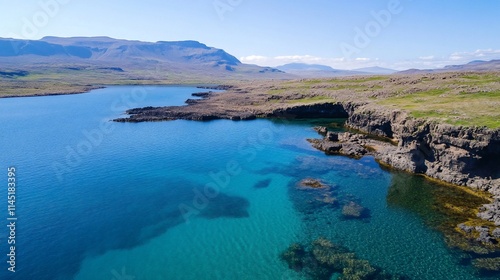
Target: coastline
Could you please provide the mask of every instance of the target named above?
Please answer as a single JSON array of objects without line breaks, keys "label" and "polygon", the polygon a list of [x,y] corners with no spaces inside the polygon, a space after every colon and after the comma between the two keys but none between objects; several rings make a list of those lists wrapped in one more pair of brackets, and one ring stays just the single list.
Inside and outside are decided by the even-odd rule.
[{"label": "coastline", "polygon": [[27,97],[39,97],[50,96],[67,95],[82,94],[87,93],[93,90],[99,89],[106,88],[106,86],[91,86],[91,87],[80,90],[70,91],[58,92],[56,93],[54,92],[30,94],[12,95],[0,95],[0,98],[8,98]]},{"label": "coastline", "polygon": [[[356,157],[360,157],[366,154],[375,154],[379,161],[393,168],[415,174],[420,174],[436,180],[458,186],[466,186],[476,190],[489,192],[493,196],[500,196],[500,179],[477,175],[470,171],[479,172],[481,167],[489,165],[489,160],[496,164],[496,154],[500,153],[500,131],[486,128],[479,128],[457,127],[425,120],[412,118],[400,110],[390,111],[365,104],[347,103],[321,103],[306,105],[296,105],[276,108],[268,110],[239,111],[232,109],[226,109],[210,104],[211,95],[195,100],[189,100],[187,106],[135,108],[127,111],[129,118],[120,118],[113,120],[119,122],[131,122],[160,121],[182,119],[200,121],[206,121],[218,119],[241,120],[249,120],[260,118],[347,118],[346,128],[355,130],[370,136],[381,137],[388,141],[382,141],[363,137],[361,145],[359,134],[351,134],[354,139],[330,140],[326,135],[322,141],[316,142],[316,148],[331,154],[340,154]],[[340,145],[330,146],[335,142],[343,142],[350,145],[358,145],[345,152]],[[467,158],[472,158],[471,162],[458,162],[462,165],[458,169],[448,165]],[[368,151],[365,146],[378,146],[381,151],[375,153]],[[445,164],[442,159],[433,158],[439,154],[440,158],[447,157]],[[489,152],[494,152],[494,156],[489,154],[487,159],[482,159]],[[439,134],[445,139],[436,139]],[[446,151],[453,148],[453,152]]]},{"label": "coastline", "polygon": [[[345,127],[356,133],[347,132],[341,135],[330,135],[327,130],[322,131],[323,138],[309,140],[314,147],[329,154],[339,154],[354,157],[361,157],[365,155],[373,155],[381,165],[426,177],[432,181],[460,188],[465,188],[490,202],[477,209],[477,217],[494,229],[500,225],[500,179],[497,168],[500,164],[500,130],[483,127],[456,126],[431,119],[415,118],[403,110],[388,108],[362,98],[352,102],[352,98],[320,100],[309,103],[305,102],[289,102],[298,98],[303,100],[304,96],[292,92],[279,100],[285,102],[274,102],[276,97],[267,93],[257,92],[248,87],[234,86],[222,94],[214,93],[195,100],[189,100],[187,106],[137,108],[127,111],[130,117],[117,119],[113,121],[125,122],[163,121],[180,119],[202,121],[225,119],[236,121],[260,118],[347,118]],[[493,234],[491,229],[488,236]],[[481,223],[475,220],[474,224]]]},{"label": "coastline", "polygon": [[[462,193],[459,203],[454,203],[455,191],[450,196],[435,194],[441,210],[445,208],[453,219],[439,228],[451,248],[457,248],[469,253],[481,254],[482,258],[489,260],[500,251],[500,228],[498,223],[500,200],[495,198],[499,193],[500,182],[498,178],[488,178],[479,176],[478,170],[485,166],[494,168],[500,148],[500,129],[455,126],[437,121],[415,118],[401,109],[388,109],[362,99],[354,101],[350,98],[343,100],[320,100],[292,92],[291,99],[281,98],[279,102],[274,102],[276,97],[267,93],[257,92],[241,86],[197,86],[206,90],[193,93],[198,99],[187,99],[186,105],[166,107],[150,107],[131,109],[127,111],[130,117],[114,120],[120,122],[159,121],[181,119],[203,121],[215,119],[248,120],[259,118],[309,119],[320,118],[346,118],[346,133],[330,132],[327,127],[315,127],[321,137],[309,140],[315,148],[329,154],[337,154],[357,158],[369,155],[373,156],[382,167],[419,175],[431,181],[457,189],[456,193]],[[468,204],[464,201],[471,201],[470,196],[464,193],[475,195],[482,204]],[[491,157],[486,157],[486,161],[493,160],[493,164],[484,164],[485,155],[493,153]],[[225,90],[223,93],[210,90]],[[428,169],[435,173],[427,173]],[[464,219],[456,219],[457,215]],[[491,168],[491,174],[495,174]]]},{"label": "coastline", "polygon": [[[432,121],[411,117],[401,109],[391,109],[378,105],[363,97],[354,100],[351,95],[344,98],[335,97],[330,99],[316,100],[317,95],[290,93],[281,96],[274,94],[258,92],[259,88],[248,86],[248,83],[227,85],[200,83],[180,84],[162,84],[158,86],[190,86],[204,89],[225,90],[224,94],[218,94],[211,92],[196,96],[202,99],[187,99],[187,106],[171,107],[152,107],[131,109],[126,112],[130,117],[117,119],[113,121],[125,122],[159,121],[181,119],[203,121],[218,119],[243,120],[250,120],[258,118],[347,118],[346,128],[386,139],[395,143],[400,143],[399,153],[408,155],[418,153],[419,161],[425,157],[427,147],[409,147],[410,143],[418,146],[423,143],[416,143],[427,137],[430,126],[444,131],[436,133],[444,135],[463,133],[466,139],[455,139],[455,143],[450,146],[444,138],[439,142],[453,148],[466,149],[479,143],[473,141],[476,135],[490,135],[490,139],[482,140],[493,144],[482,143],[485,148],[493,151],[493,155],[500,155],[500,129],[470,128],[443,124],[438,121]],[[407,158],[403,163],[392,160],[391,156],[383,158],[379,156],[378,161],[394,168],[416,174],[421,174],[439,181],[460,186],[467,186],[475,189],[488,191],[494,196],[500,196],[500,179],[496,178],[490,179],[479,176],[470,176],[466,170],[448,170],[455,172],[454,176],[442,176],[442,165],[437,164],[435,172],[431,174],[422,171],[422,166],[417,166],[415,159]],[[96,89],[103,88],[113,85],[89,85],[83,90],[52,93],[39,93],[31,95],[14,95],[0,96],[2,98],[80,94]],[[349,82],[368,82],[369,88],[374,88],[373,81],[378,81],[379,77],[356,77],[336,80],[340,83]],[[271,81],[269,88],[271,92],[280,91],[279,85]],[[306,84],[312,82],[319,83],[315,80],[301,80],[297,82]],[[150,85],[148,84],[136,83],[126,85]],[[427,131],[419,131],[421,127],[426,127]],[[476,155],[472,153],[461,157],[472,156]],[[399,140],[395,133],[400,135]],[[414,80],[409,83],[414,85]],[[405,130],[411,129],[411,133]]]},{"label": "coastline", "polygon": [[168,84],[154,84],[132,83],[128,84],[117,84],[95,85],[91,85],[82,87],[80,86],[74,86],[75,90],[71,89],[65,91],[57,92],[47,92],[28,94],[22,94],[18,95],[12,94],[0,95],[0,98],[6,98],[29,97],[35,97],[52,96],[65,95],[82,94],[87,93],[93,90],[105,88],[115,86],[160,86],[173,87],[177,86],[188,87],[194,87],[202,89],[225,90],[229,87],[227,86],[215,84],[199,83],[192,84],[188,83],[184,84],[180,83]]}]

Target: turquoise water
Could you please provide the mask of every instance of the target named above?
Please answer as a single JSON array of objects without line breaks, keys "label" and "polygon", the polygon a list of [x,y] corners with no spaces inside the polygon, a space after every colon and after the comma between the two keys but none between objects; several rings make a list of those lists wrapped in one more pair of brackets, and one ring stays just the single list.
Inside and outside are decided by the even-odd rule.
[{"label": "turquoise water", "polygon": [[[305,279],[303,275],[290,270],[278,256],[293,242],[308,242],[322,235],[347,247],[360,257],[390,272],[403,274],[412,279],[479,279],[469,266],[462,265],[458,255],[446,248],[441,234],[427,227],[421,217],[407,209],[388,205],[387,194],[395,175],[383,170],[369,156],[360,160],[326,155],[312,149],[305,139],[317,137],[310,122],[291,122],[264,120],[237,122],[223,120],[207,122],[175,121],[152,123],[114,123],[108,121],[121,115],[126,108],[148,106],[179,105],[200,89],[185,87],[112,87],[77,95],[0,99],[1,152],[1,171],[15,165],[17,172],[17,273],[8,273],[6,262],[1,262],[0,279]],[[371,210],[371,217],[363,220],[344,220],[339,208],[305,203],[311,198],[295,188],[296,183],[307,177],[318,178],[336,187],[340,198],[354,200]],[[1,254],[8,253],[6,241],[2,238],[0,248]],[[2,229],[2,237],[8,232]],[[3,210],[2,219],[7,219]]]}]

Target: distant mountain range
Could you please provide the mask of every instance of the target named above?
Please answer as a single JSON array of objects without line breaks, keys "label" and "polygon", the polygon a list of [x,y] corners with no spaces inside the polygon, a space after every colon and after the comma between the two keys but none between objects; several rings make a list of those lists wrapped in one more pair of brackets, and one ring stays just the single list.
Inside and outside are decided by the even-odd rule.
[{"label": "distant mountain range", "polygon": [[408,74],[419,73],[434,73],[439,72],[462,71],[500,71],[500,60],[494,60],[488,61],[477,60],[461,65],[450,65],[443,68],[435,69],[411,69],[399,72],[400,73]]},{"label": "distant mountain range", "polygon": [[[26,76],[35,71],[43,72],[43,69],[61,69],[92,72],[96,70],[100,73],[112,73],[110,80],[118,76],[124,81],[145,80],[154,80],[163,81],[168,79],[178,81],[194,80],[255,79],[290,79],[300,77],[310,78],[317,77],[331,77],[361,75],[383,75],[397,73],[409,74],[416,73],[455,71],[500,71],[500,60],[486,61],[473,61],[467,64],[447,66],[441,69],[422,70],[414,69],[398,72],[396,70],[378,67],[372,67],[349,70],[335,69],[329,66],[316,64],[292,63],[273,68],[241,63],[237,58],[221,49],[210,47],[197,41],[147,42],[116,39],[105,37],[74,37],[70,38],[50,37],[45,37],[40,40],[0,39],[0,77],[7,77]],[[155,70],[156,79],[150,76]]]},{"label": "distant mountain range", "polygon": [[398,72],[398,70],[397,70],[375,66],[376,67],[369,67],[354,69],[354,71],[363,72],[372,74],[376,74],[385,75],[392,74]]},{"label": "distant mountain range", "polygon": [[342,76],[365,75],[380,75],[391,74],[397,72],[397,70],[390,69],[378,67],[372,67],[349,70],[335,69],[329,66],[316,64],[295,63],[291,63],[280,66],[275,67],[284,72],[292,74],[297,76],[304,77],[337,77]]},{"label": "distant mountain range", "polygon": [[367,75],[386,75],[398,73],[403,74],[432,73],[459,71],[500,71],[500,60],[494,60],[488,61],[476,60],[463,65],[451,65],[436,69],[410,69],[402,71],[379,67],[373,67],[361,68],[350,70],[335,69],[329,66],[317,64],[293,63],[275,67],[284,72],[297,76],[306,78],[321,77],[335,77],[344,76]]},{"label": "distant mountain range", "polygon": [[237,58],[220,49],[210,47],[196,41],[179,41],[169,42],[161,41],[156,43],[115,39],[107,37],[75,37],[71,38],[45,37],[40,40],[0,39],[0,67],[23,68],[38,67],[42,66],[49,67],[56,65],[68,67],[96,67],[120,70],[125,72],[161,68],[177,76],[192,76],[250,78],[289,78],[290,76],[279,70],[269,67],[263,67],[241,63]]}]

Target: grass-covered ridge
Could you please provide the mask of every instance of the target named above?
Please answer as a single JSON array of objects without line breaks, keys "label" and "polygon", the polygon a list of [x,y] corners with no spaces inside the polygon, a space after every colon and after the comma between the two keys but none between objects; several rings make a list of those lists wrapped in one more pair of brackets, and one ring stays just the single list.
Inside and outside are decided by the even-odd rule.
[{"label": "grass-covered ridge", "polygon": [[[455,125],[468,126],[485,126],[493,129],[500,128],[500,77],[499,73],[473,73],[453,76],[449,78],[438,80],[423,81],[420,83],[415,83],[414,92],[400,92],[392,96],[386,98],[382,98],[376,101],[379,104],[398,108],[407,111],[414,117],[431,119]],[[428,89],[429,85],[434,88]],[[423,89],[418,89],[420,85]]]},{"label": "grass-covered ridge", "polygon": [[[476,126],[494,129],[500,128],[500,72],[463,72],[457,73],[419,74],[403,75],[376,76],[318,79],[308,79],[273,83],[265,93],[279,95],[281,99],[289,98],[288,103],[302,103],[295,97],[301,94],[304,103],[328,101],[333,100],[341,102],[361,102],[388,109],[400,109],[408,112],[410,116],[461,126]],[[267,85],[263,85],[248,91],[258,91]]]}]

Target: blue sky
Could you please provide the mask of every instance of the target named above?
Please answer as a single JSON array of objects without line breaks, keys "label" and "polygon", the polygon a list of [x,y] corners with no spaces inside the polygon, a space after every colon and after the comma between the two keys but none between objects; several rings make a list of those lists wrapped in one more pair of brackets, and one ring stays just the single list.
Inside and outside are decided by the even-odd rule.
[{"label": "blue sky", "polygon": [[0,0],[0,37],[38,39],[44,36],[108,36],[116,38],[150,41],[196,40],[211,46],[224,49],[244,62],[262,65],[273,66],[291,62],[319,63],[346,69],[376,65],[400,69],[441,67],[450,64],[459,64],[478,59],[488,60],[500,57],[500,1],[492,0],[476,1],[454,0],[369,0],[362,1],[342,0],[291,1],[235,0],[145,0],[141,1],[53,0]]}]

